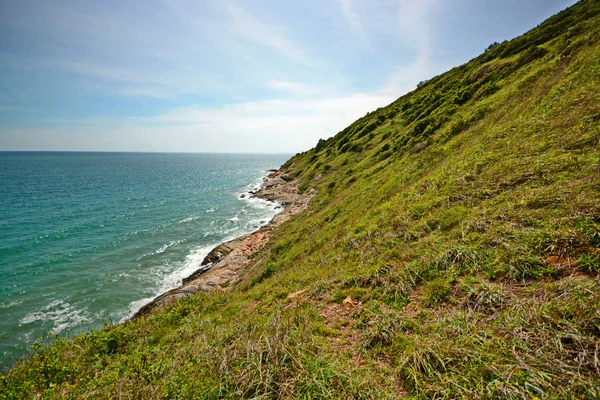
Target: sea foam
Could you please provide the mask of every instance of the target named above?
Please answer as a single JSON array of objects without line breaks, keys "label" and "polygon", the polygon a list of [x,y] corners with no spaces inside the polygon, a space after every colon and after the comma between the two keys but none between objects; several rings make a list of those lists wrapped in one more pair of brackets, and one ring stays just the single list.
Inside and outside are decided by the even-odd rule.
[{"label": "sea foam", "polygon": [[54,300],[46,306],[39,310],[28,314],[19,321],[22,324],[30,324],[36,322],[41,322],[42,324],[51,323],[52,327],[51,332],[58,334],[64,330],[76,327],[84,323],[91,321],[91,316],[87,314],[85,310],[79,309],[63,300]]},{"label": "sea foam", "polygon": [[[13,154],[1,153],[0,158],[0,180],[6,193],[6,213],[2,223],[3,253],[0,259],[0,283],[3,295],[0,303],[0,370],[5,360],[12,360],[27,354],[31,338],[45,337],[52,332],[67,335],[83,330],[94,329],[129,316],[157,296],[180,285],[183,278],[195,272],[208,252],[220,243],[251,232],[275,214],[273,205],[250,196],[262,182],[266,169],[276,167],[288,158],[284,155],[133,154],[41,153]],[[238,221],[227,221],[236,216]]]},{"label": "sea foam", "polygon": [[[219,244],[251,232],[265,225],[277,214],[282,210],[281,204],[253,196],[265,180],[262,176],[255,184],[249,185],[237,195],[238,199],[246,203],[249,207],[261,212],[260,218],[246,220],[242,227],[237,224],[240,220],[240,214],[247,214],[246,207],[242,208],[237,215],[227,220],[235,223],[235,227],[227,228],[223,224],[217,233],[227,235],[226,239],[218,243],[208,246],[200,246],[190,251],[180,266],[173,268],[168,264],[156,270],[154,274],[154,295],[133,301],[129,305],[127,314],[121,319],[121,323],[130,318],[145,305],[160,295],[181,285],[183,280],[198,270],[201,266],[202,262],[209,252]],[[174,244],[171,243],[160,248],[157,252],[162,252]],[[212,226],[217,221],[212,221]],[[208,231],[204,236],[209,236]],[[215,211],[211,209],[206,212]],[[268,211],[265,216],[264,211]]]}]

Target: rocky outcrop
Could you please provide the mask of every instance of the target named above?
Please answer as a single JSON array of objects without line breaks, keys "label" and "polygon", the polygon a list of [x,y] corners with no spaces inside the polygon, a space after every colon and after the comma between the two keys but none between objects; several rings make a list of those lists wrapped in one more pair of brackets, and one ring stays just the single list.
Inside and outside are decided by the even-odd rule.
[{"label": "rocky outcrop", "polygon": [[309,201],[316,194],[312,192],[301,194],[299,190],[300,182],[291,178],[290,176],[280,171],[276,171],[268,175],[265,182],[262,186],[254,195],[254,196],[279,203],[284,207],[283,211],[275,216],[271,221],[268,226],[272,228],[280,225],[291,218],[291,216],[296,214],[308,208]]},{"label": "rocky outcrop", "polygon": [[196,278],[209,270],[212,266],[216,264],[235,249],[236,241],[232,239],[232,241],[227,242],[220,245],[211,250],[207,256],[206,256],[201,264],[201,268],[199,269],[189,276],[183,279],[184,284],[192,281]]},{"label": "rocky outcrop", "polygon": [[306,209],[314,193],[301,194],[298,189],[299,183],[286,174],[280,171],[273,171],[266,178],[262,186],[253,196],[279,203],[283,206],[283,210],[278,214],[265,226],[254,232],[224,243],[216,247],[206,256],[198,270],[183,280],[182,285],[159,296],[139,310],[133,318],[151,314],[169,305],[182,298],[201,292],[208,292],[216,290],[230,290],[229,284],[237,280],[241,273],[251,260],[251,256],[262,248],[269,242],[272,231],[296,214]]}]

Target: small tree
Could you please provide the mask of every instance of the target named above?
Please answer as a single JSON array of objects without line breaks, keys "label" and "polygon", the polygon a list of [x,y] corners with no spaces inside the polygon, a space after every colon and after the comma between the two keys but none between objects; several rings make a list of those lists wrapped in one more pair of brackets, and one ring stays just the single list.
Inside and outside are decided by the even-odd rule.
[{"label": "small tree", "polygon": [[325,148],[327,144],[326,140],[320,139],[319,140],[315,148],[315,152],[319,152]]},{"label": "small tree", "polygon": [[485,49],[485,53],[486,53],[492,50],[496,47],[500,45],[499,44],[498,42],[495,42],[491,44]]}]

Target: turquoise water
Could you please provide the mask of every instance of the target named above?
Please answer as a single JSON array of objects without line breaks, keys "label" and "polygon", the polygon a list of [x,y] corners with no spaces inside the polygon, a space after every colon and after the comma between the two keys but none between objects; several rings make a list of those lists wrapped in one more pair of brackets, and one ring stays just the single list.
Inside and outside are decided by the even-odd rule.
[{"label": "turquoise water", "polygon": [[133,153],[26,153],[0,152],[0,369],[7,368],[28,351],[28,346],[41,336],[47,342],[51,333],[66,336],[126,319],[154,297],[180,284],[181,279],[197,269],[208,251],[221,242],[257,229],[277,213],[277,205],[242,195],[260,184],[268,169],[278,168],[289,156],[284,155],[145,154]]}]

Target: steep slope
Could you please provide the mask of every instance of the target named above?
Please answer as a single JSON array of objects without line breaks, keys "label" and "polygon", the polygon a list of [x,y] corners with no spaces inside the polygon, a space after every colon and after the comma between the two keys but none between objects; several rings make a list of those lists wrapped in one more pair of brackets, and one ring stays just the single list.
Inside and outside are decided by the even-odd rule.
[{"label": "steep slope", "polygon": [[368,114],[333,137],[288,161],[281,169],[300,183],[301,191],[317,191],[308,209],[272,232],[271,241],[250,263],[243,279],[230,284],[231,290],[189,297],[164,312],[47,346],[0,378],[0,392],[7,398],[47,397],[243,398],[596,398],[600,396],[600,290],[598,283],[600,256],[600,2],[584,0],[516,39],[491,46],[475,60],[426,82],[388,106]]}]

